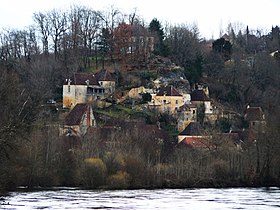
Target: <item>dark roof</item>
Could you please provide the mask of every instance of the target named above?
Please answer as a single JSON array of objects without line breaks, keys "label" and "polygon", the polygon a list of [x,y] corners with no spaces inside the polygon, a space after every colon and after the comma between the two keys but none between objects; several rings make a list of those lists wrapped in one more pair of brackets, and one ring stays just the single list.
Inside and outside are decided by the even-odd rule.
[{"label": "dark roof", "polygon": [[197,89],[195,90],[191,93],[191,101],[211,101],[211,99],[207,96],[203,90]]},{"label": "dark roof", "polygon": [[191,122],[179,135],[195,136],[200,136],[202,135],[202,131],[203,129],[199,123],[197,122]]},{"label": "dark roof", "polygon": [[103,69],[99,71],[96,75],[97,79],[100,81],[115,81],[112,76],[110,72],[107,70],[105,69]]},{"label": "dark roof", "polygon": [[156,95],[159,96],[165,96],[163,95],[168,96],[183,96],[173,87],[175,86],[165,86],[167,87],[162,87]]},{"label": "dark roof", "polygon": [[[99,86],[98,80],[99,81],[115,81],[112,76],[110,72],[105,69],[103,69],[96,73],[96,75],[88,73],[74,73],[74,75],[70,78],[71,82],[70,84],[79,85],[87,85],[87,81],[88,81],[88,85],[95,85]],[[64,84],[66,85],[68,84],[68,80],[66,80]]]},{"label": "dark roof", "polygon": [[264,120],[263,113],[261,107],[250,107],[246,109],[245,115],[245,119],[248,121],[262,121]]},{"label": "dark roof", "polygon": [[[69,84],[73,85],[73,84],[76,85],[87,85],[87,81],[88,81],[88,85],[99,85],[98,81],[97,80],[96,76],[92,75],[94,74],[84,73],[74,73],[74,74],[70,79],[71,83]],[[68,84],[68,80],[66,80],[64,84],[65,85],[67,85]]]},{"label": "dark roof", "polygon": [[180,111],[190,111],[191,108],[197,108],[196,105],[192,104],[185,104],[180,107],[179,108]]},{"label": "dark roof", "polygon": [[88,106],[87,104],[77,104],[65,118],[65,124],[71,126],[76,125],[80,125],[82,118],[84,114],[87,110]]}]

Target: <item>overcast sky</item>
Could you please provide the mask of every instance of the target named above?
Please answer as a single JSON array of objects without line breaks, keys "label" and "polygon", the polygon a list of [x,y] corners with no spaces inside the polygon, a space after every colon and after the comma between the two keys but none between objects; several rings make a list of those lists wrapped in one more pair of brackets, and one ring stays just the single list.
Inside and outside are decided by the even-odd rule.
[{"label": "overcast sky", "polygon": [[20,29],[33,23],[32,18],[33,13],[48,11],[55,8],[60,9],[68,9],[71,5],[78,4],[84,5],[96,10],[106,10],[112,5],[119,9],[124,13],[130,13],[136,8],[137,13],[148,23],[155,17],[162,22],[163,26],[167,22],[173,24],[178,24],[182,23],[191,24],[195,23],[198,27],[202,37],[211,38],[211,37],[218,38],[221,29],[225,29],[229,22],[234,23],[242,23],[243,26],[249,25],[249,29],[263,29],[265,33],[270,30],[272,26],[280,25],[280,0],[234,0],[230,1],[222,0],[75,0],[5,0],[1,2],[0,11],[0,29],[7,28],[13,28]]}]

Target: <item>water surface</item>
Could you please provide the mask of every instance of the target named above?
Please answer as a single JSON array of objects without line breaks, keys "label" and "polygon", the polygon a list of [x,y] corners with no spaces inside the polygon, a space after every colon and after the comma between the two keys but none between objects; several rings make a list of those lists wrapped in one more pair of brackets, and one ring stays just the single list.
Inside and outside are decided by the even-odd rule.
[{"label": "water surface", "polygon": [[197,210],[202,209],[250,209],[254,210],[271,209],[280,209],[280,188],[243,188],[221,189],[174,189],[152,190],[118,190],[114,191],[100,190],[84,190],[67,188],[67,189],[54,190],[30,192],[26,192],[22,191],[18,192],[14,192],[4,198],[1,202],[1,209],[118,209],[122,210],[135,209],[193,209]]}]

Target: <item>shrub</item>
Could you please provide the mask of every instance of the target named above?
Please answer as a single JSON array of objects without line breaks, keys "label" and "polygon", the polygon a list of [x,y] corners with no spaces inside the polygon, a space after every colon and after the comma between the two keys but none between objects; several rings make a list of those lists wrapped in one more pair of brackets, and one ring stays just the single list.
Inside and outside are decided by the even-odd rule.
[{"label": "shrub", "polygon": [[101,159],[97,158],[88,158],[84,160],[85,165],[84,172],[84,182],[86,187],[95,188],[100,186],[104,184],[105,182],[107,172],[107,168],[103,161]]},{"label": "shrub", "polygon": [[108,174],[110,175],[114,174],[123,169],[125,164],[124,161],[124,157],[123,159],[122,155],[116,154],[109,152],[108,153],[107,152],[103,158],[103,159],[106,164],[108,170]]},{"label": "shrub", "polygon": [[130,176],[127,172],[123,171],[118,171],[117,173],[108,177],[107,182],[108,187],[113,188],[121,189],[128,188],[129,186]]}]

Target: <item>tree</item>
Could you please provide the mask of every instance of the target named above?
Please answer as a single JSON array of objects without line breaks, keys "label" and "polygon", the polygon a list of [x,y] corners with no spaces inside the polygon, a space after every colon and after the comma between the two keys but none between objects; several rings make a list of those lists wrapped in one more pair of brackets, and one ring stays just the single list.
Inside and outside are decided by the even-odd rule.
[{"label": "tree", "polygon": [[28,92],[24,87],[20,81],[18,76],[13,69],[8,69],[4,66],[0,64],[0,70],[1,74],[0,81],[0,104],[1,108],[0,119],[1,117],[0,126],[0,188],[7,187],[6,184],[13,183],[17,180],[13,180],[16,167],[12,164],[14,159],[17,157],[20,146],[25,141],[30,130],[30,126],[34,119],[35,108],[32,102]]},{"label": "tree", "polygon": [[223,39],[225,38],[222,38],[215,40],[212,45],[213,51],[217,53],[219,53],[223,55],[225,61],[230,59],[231,58],[232,48],[232,43],[231,45],[230,41]]},{"label": "tree", "polygon": [[132,29],[132,26],[123,22],[124,23],[120,23],[118,27],[114,29],[114,57],[115,57],[124,61],[127,60],[127,56],[128,57],[131,50]]},{"label": "tree", "polygon": [[50,27],[50,31],[49,31],[51,38],[52,36],[54,54],[56,59],[58,58],[58,54],[60,50],[60,43],[62,39],[62,37],[67,30],[67,22],[66,13],[62,12],[58,10],[55,9],[47,13],[47,16]]},{"label": "tree", "polygon": [[35,22],[35,23],[38,27],[41,34],[43,47],[43,51],[46,56],[49,52],[49,43],[50,27],[50,23],[48,18],[46,14],[40,12],[38,13],[34,13],[33,18]]},{"label": "tree", "polygon": [[149,27],[149,31],[154,35],[155,39],[155,48],[154,53],[157,54],[164,56],[167,56],[168,54],[168,49],[164,42],[165,36],[164,37],[164,32],[160,22],[155,18],[150,22]]}]

